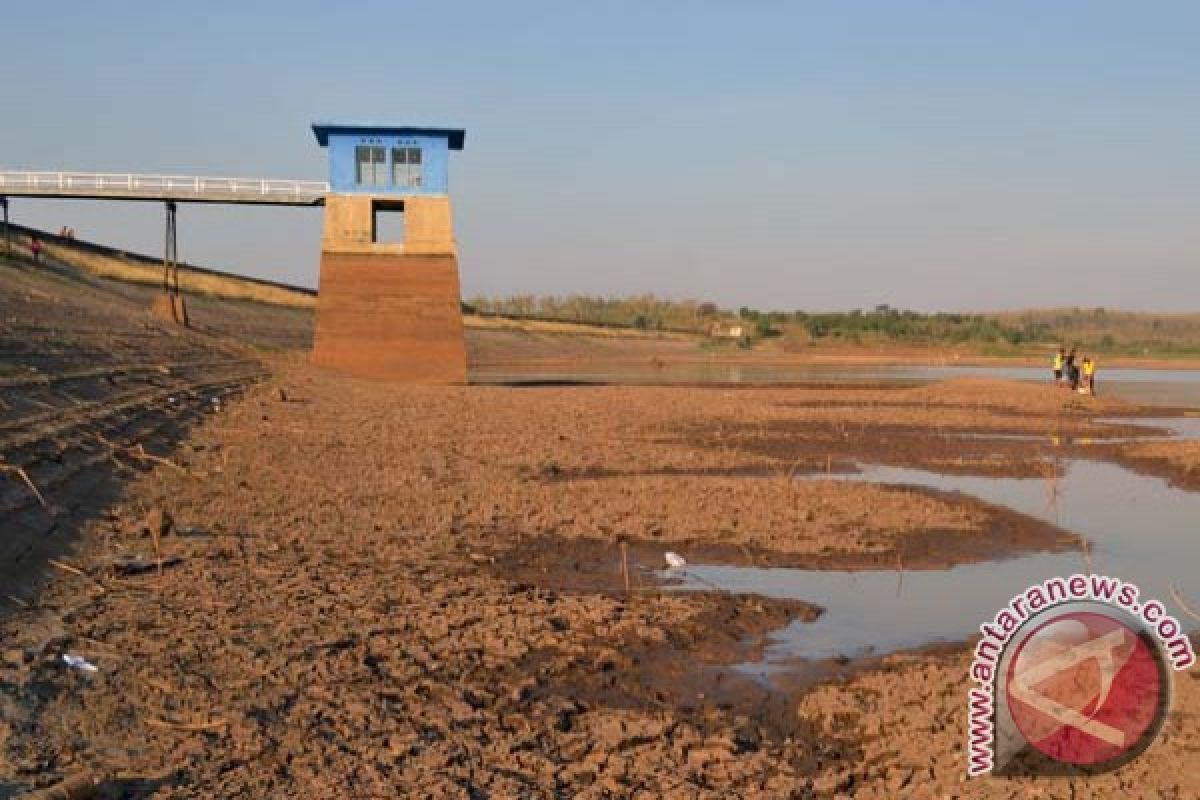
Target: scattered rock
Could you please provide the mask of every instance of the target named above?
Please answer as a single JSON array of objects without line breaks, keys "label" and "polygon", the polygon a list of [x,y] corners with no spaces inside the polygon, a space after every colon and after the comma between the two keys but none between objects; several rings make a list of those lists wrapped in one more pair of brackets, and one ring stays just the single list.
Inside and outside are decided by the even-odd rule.
[{"label": "scattered rock", "polygon": [[735,728],[733,741],[738,754],[756,752],[760,749],[762,738],[757,726],[747,718],[740,718]]}]

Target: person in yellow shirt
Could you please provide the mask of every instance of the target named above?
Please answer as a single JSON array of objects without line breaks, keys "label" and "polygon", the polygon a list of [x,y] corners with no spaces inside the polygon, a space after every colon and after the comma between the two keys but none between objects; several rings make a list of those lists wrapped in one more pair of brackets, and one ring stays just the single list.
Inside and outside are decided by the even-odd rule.
[{"label": "person in yellow shirt", "polygon": [[1082,363],[1083,381],[1083,387],[1089,395],[1095,395],[1095,375],[1096,363],[1089,357],[1085,357]]},{"label": "person in yellow shirt", "polygon": [[1055,385],[1061,385],[1062,381],[1064,363],[1065,359],[1065,353],[1064,348],[1060,347],[1053,359],[1053,372]]}]

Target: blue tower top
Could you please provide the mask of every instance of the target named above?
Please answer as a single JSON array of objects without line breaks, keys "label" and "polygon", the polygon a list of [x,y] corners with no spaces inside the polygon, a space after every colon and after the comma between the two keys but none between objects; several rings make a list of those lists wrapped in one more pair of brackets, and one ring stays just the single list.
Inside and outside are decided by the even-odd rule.
[{"label": "blue tower top", "polygon": [[329,148],[330,185],[333,192],[379,195],[435,195],[448,193],[448,151],[463,149],[465,133],[462,129],[385,125],[365,123],[313,123],[312,128],[320,146]]}]

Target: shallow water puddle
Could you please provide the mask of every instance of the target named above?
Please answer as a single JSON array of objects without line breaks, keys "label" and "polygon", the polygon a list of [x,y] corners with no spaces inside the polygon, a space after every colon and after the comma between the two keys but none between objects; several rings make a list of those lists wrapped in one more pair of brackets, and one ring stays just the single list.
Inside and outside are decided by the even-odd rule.
[{"label": "shallow water puddle", "polygon": [[[1024,441],[1057,444],[1113,444],[1139,442],[1200,440],[1200,417],[1148,417],[1130,419],[1114,418],[1098,418],[1093,421],[1102,425],[1129,426],[1147,429],[1147,433],[1134,436],[1118,433],[1087,436],[1046,433],[1012,433],[981,431],[947,431],[939,435],[952,439]],[[1167,433],[1154,433],[1159,430]]]},{"label": "shallow water puddle", "polygon": [[[743,670],[761,674],[789,668],[788,662],[879,654],[968,638],[1016,593],[1049,577],[1088,571],[1082,551],[1053,554],[1036,554],[943,570],[871,570],[854,572],[692,565],[681,575],[685,589],[717,589],[814,602],[827,609],[814,623],[795,622],[772,635],[762,663],[741,665]],[[835,476],[831,479],[920,486],[969,494],[993,504],[1050,521],[1089,539],[1093,571],[1138,583],[1144,596],[1160,598],[1187,627],[1189,623],[1170,596],[1170,586],[1177,586],[1185,596],[1200,601],[1200,529],[1200,494],[1173,488],[1160,479],[1144,476],[1110,463],[1080,460],[1068,462],[1055,487],[1046,480],[945,475],[921,470],[866,465],[860,474]]]},{"label": "shallow water puddle", "polygon": [[1191,440],[1200,439],[1200,416],[1188,416],[1180,417],[1110,418],[1098,418],[1093,421],[1101,424],[1122,425],[1129,425],[1154,429],[1165,429],[1169,435],[1147,435],[1135,437],[1105,436],[1095,440],[1106,442],[1179,440]]},{"label": "shallow water puddle", "polygon": [[[719,361],[612,365],[579,363],[530,367],[510,366],[477,366],[471,369],[471,382],[478,384],[534,384],[548,382],[608,383],[629,385],[714,384],[809,384],[832,383],[847,385],[880,383],[895,386],[910,386],[963,377],[980,377],[1048,383],[1051,375],[1049,368],[1004,366],[915,366],[804,364],[783,364]],[[1097,384],[1101,394],[1115,396],[1138,404],[1180,407],[1200,407],[1200,370],[1116,368],[1101,367]]]}]

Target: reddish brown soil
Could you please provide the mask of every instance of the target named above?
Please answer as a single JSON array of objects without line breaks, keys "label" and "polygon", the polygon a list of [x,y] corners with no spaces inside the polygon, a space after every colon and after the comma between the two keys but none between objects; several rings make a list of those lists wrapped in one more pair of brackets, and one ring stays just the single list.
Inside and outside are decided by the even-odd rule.
[{"label": "reddish brown soil", "polygon": [[1050,477],[1061,459],[1081,453],[1090,437],[1144,435],[1146,427],[1093,423],[1093,417],[1138,412],[1118,400],[1082,397],[1041,386],[980,380],[959,380],[948,386],[848,391],[803,389],[764,413],[750,414],[714,429],[687,430],[686,439],[699,445],[707,442],[792,463],[802,472],[859,462],[920,468],[943,473],[1017,477]]},{"label": "reddish brown soil", "polygon": [[1200,441],[1161,441],[1124,444],[1104,448],[1105,454],[1110,458],[1140,472],[1165,477],[1172,485],[1192,490],[1200,490]]},{"label": "reddish brown soil", "polygon": [[815,723],[821,723],[830,743],[858,748],[857,760],[833,763],[815,782],[817,793],[874,800],[889,800],[900,797],[941,798],[949,797],[1014,800],[1018,798],[1098,798],[1113,797],[1186,799],[1196,797],[1200,783],[1200,671],[1176,675],[1172,708],[1163,731],[1147,753],[1113,773],[1083,778],[1016,778],[990,777],[966,781],[965,770],[966,697],[969,686],[969,657],[960,650],[941,655],[900,654],[887,657],[879,668],[861,674],[848,682],[824,685],[806,692],[799,701],[797,713]]},{"label": "reddish brown soil", "polygon": [[[695,446],[680,434],[707,419],[715,429],[739,419],[794,414],[795,392],[598,389],[409,388],[346,382],[296,361],[275,365],[281,389],[266,385],[213,419],[172,458],[189,473],[162,467],[142,477],[90,534],[73,565],[87,576],[63,574],[33,608],[10,614],[6,636],[18,646],[5,680],[12,686],[8,756],[18,778],[38,783],[85,770],[108,777],[110,788],[155,786],[158,795],[387,795],[418,790],[448,796],[588,794],[722,796],[803,792],[834,763],[858,763],[858,743],[834,740],[782,697],[712,667],[748,658],[760,634],[812,609],[751,598],[658,593],[639,569],[668,542],[685,552],[736,558],[896,559],[900,541],[985,541],[998,523],[1027,532],[1016,546],[1060,546],[1056,533],[999,509],[898,489],[785,479],[791,464],[725,447]],[[163,539],[163,553],[180,561],[164,571],[123,577],[114,565],[124,556],[154,554],[142,519],[156,507],[171,512],[176,531]],[[102,668],[92,679],[65,670],[57,659],[63,651],[84,654]],[[629,539],[633,596],[625,597],[618,553]],[[946,387],[947,403],[967,389]],[[740,468],[766,477],[732,476]]]},{"label": "reddish brown soil", "polygon": [[457,257],[450,255],[399,255],[327,252],[323,252],[312,356],[314,363],[366,379],[463,384],[467,379]]},{"label": "reddish brown soil", "polygon": [[[1051,784],[1009,779],[961,783],[965,666],[959,653],[896,656],[848,681],[797,692],[761,688],[723,666],[753,658],[766,632],[820,611],[802,603],[660,590],[647,571],[668,547],[697,559],[779,564],[937,567],[1023,549],[1075,546],[1068,532],[955,495],[792,477],[848,467],[854,458],[942,468],[960,452],[962,470],[998,474],[990,453],[1053,465],[1053,453],[1034,443],[999,440],[947,450],[924,430],[1087,434],[1091,415],[1123,410],[1109,401],[1080,401],[1047,388],[974,381],[907,390],[406,387],[345,380],[307,365],[303,355],[264,358],[273,376],[158,443],[170,463],[137,461],[108,476],[110,493],[91,495],[48,483],[47,500],[91,496],[76,518],[83,535],[44,590],[0,617],[0,794],[81,776],[100,781],[100,796],[167,797],[1084,797],[1095,787],[1149,797],[1186,797],[1197,748],[1198,683],[1183,675],[1169,732],[1144,759],[1101,781]],[[65,324],[62,305],[29,315],[57,321],[35,342],[32,322],[6,332],[6,347],[27,340],[37,355],[62,338],[59,360],[89,338]],[[178,345],[208,342],[239,364],[254,363],[228,335],[211,326],[198,332],[156,332]],[[65,419],[72,405],[54,386],[66,363],[47,359],[46,401]],[[23,383],[3,395],[15,421],[36,412]],[[82,654],[100,668],[91,676],[63,667],[62,653]],[[96,354],[123,353],[118,339],[99,339]],[[118,383],[146,376],[111,370]],[[95,388],[98,409],[116,405]],[[95,313],[120,305],[109,296]]]}]

